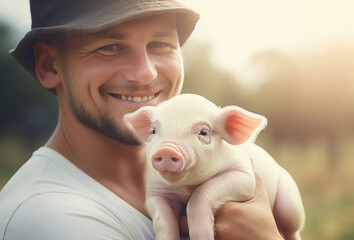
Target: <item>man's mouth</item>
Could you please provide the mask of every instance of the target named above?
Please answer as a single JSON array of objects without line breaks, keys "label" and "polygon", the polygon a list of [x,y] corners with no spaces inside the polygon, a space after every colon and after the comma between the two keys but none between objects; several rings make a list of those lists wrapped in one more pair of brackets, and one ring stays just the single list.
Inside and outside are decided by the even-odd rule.
[{"label": "man's mouth", "polygon": [[150,95],[142,97],[138,96],[136,96],[122,95],[113,93],[109,93],[111,96],[119,99],[127,101],[134,102],[138,103],[147,102],[155,98],[158,94],[159,93],[157,93]]}]

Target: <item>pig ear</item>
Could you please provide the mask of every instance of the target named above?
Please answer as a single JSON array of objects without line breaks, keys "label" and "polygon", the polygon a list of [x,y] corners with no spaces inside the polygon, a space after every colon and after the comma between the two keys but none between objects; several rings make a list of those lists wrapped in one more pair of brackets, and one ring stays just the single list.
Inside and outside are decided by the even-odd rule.
[{"label": "pig ear", "polygon": [[139,109],[134,112],[124,115],[123,119],[126,125],[133,131],[140,141],[144,142],[148,142],[149,137],[152,133],[152,128],[151,130],[153,112],[155,108],[156,107],[150,106],[146,106]]},{"label": "pig ear", "polygon": [[228,106],[223,108],[222,108],[217,120],[220,125],[223,139],[229,143],[233,145],[238,145],[246,142],[255,140],[260,131],[264,129],[267,124],[267,119],[263,116],[253,113],[247,111],[239,107],[235,106]]}]

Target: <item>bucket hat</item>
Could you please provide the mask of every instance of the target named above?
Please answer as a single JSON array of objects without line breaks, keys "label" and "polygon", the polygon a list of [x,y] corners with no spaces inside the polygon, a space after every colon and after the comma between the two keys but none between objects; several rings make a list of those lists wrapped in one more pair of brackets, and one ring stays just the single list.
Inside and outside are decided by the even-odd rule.
[{"label": "bucket hat", "polygon": [[32,26],[30,31],[23,37],[15,48],[9,52],[21,65],[35,76],[35,64],[33,50],[36,42],[48,40],[57,34],[64,33],[93,33],[102,31],[120,23],[144,17],[166,13],[176,13],[177,19],[177,29],[181,46],[190,35],[194,29],[199,16],[196,12],[175,0],[31,0],[30,2],[32,21]]}]

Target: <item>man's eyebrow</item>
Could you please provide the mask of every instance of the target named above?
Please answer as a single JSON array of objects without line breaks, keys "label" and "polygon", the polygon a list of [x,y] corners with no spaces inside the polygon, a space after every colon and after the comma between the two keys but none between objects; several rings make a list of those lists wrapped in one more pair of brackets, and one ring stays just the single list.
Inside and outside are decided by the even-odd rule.
[{"label": "man's eyebrow", "polygon": [[167,31],[159,31],[154,33],[153,36],[154,37],[172,37],[177,36],[177,32],[175,31],[169,30],[165,30]]},{"label": "man's eyebrow", "polygon": [[113,32],[102,31],[104,32],[98,33],[93,35],[93,38],[98,39],[115,39],[119,40],[127,38],[126,37],[125,35],[121,33],[115,32],[111,33]]}]

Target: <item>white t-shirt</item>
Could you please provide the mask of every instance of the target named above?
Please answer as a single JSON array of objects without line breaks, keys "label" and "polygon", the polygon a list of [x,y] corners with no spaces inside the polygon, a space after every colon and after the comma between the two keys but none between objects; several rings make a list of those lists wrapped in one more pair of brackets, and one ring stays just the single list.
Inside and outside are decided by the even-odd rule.
[{"label": "white t-shirt", "polygon": [[0,240],[7,240],[94,240],[101,239],[110,240],[134,239],[138,240],[149,239],[154,239],[152,221],[86,174],[57,152],[47,147],[43,147],[33,153],[32,157],[21,167],[0,192]]}]

